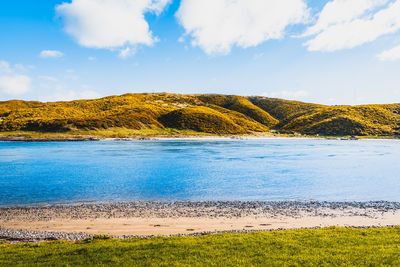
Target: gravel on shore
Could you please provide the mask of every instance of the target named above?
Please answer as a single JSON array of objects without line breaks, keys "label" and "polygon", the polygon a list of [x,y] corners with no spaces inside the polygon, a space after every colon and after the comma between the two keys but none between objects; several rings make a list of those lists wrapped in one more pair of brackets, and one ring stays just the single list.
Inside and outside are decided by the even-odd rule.
[{"label": "gravel on shore", "polygon": [[202,201],[198,202],[184,201],[161,202],[159,201],[138,201],[134,202],[95,203],[85,204],[58,204],[43,206],[9,207],[0,208],[0,221],[7,221],[19,218],[29,221],[44,221],[51,220],[55,218],[72,219],[124,218],[141,217],[173,218],[184,217],[230,218],[263,215],[267,215],[272,218],[279,216],[301,217],[306,213],[310,213],[317,216],[335,216],[335,211],[338,210],[348,212],[349,215],[362,216],[373,216],[375,212],[382,213],[400,210],[400,202],[375,201],[365,202],[339,202],[317,201]]}]

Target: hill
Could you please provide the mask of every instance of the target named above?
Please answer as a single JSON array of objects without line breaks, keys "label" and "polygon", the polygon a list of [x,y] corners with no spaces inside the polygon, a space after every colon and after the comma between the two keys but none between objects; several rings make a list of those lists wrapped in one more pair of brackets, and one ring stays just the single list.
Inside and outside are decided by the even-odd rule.
[{"label": "hill", "polygon": [[274,99],[262,97],[250,97],[249,100],[279,120],[279,122],[275,127],[282,133],[298,133],[312,135],[357,135],[361,136],[372,135],[391,136],[400,134],[400,104],[383,105],[335,106],[329,106],[278,99]]},{"label": "hill", "polygon": [[110,129],[125,129],[128,136],[133,131],[139,134],[145,131],[151,131],[155,133],[180,133],[186,130],[194,133],[223,134],[245,134],[264,133],[272,131],[285,134],[328,135],[374,135],[389,136],[400,135],[400,104],[382,105],[338,106],[329,106],[263,97],[246,97],[231,95],[185,95],[165,93],[142,94],[127,94],[119,96],[111,96],[99,99],[41,103],[43,102],[15,100],[0,102],[0,132],[7,133],[18,131],[49,133],[70,133],[86,131],[98,131]]}]

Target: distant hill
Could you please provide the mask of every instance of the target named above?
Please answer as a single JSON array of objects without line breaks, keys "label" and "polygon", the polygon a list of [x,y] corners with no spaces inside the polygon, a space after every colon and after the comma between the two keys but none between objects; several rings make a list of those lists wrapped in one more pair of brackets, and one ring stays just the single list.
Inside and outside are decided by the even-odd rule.
[{"label": "distant hill", "polygon": [[111,96],[99,99],[41,103],[43,102],[15,100],[0,102],[0,132],[16,131],[67,132],[83,129],[87,130],[106,129],[118,127],[137,130],[170,128],[180,130],[192,130],[198,132],[214,134],[250,134],[260,132],[268,132],[272,130],[282,133],[289,134],[297,133],[311,135],[378,135],[389,136],[400,135],[400,104],[379,105],[343,106],[329,106],[255,96],[251,97],[246,97],[231,95],[185,95],[165,93],[126,94],[121,96]]}]

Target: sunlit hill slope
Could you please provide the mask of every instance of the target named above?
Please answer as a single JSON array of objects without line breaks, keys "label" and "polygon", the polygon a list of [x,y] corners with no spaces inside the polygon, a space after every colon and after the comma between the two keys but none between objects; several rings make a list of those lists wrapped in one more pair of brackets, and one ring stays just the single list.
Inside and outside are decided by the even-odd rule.
[{"label": "sunlit hill slope", "polygon": [[70,132],[80,130],[92,130],[116,128],[122,128],[140,130],[150,129],[155,130],[171,129],[182,130],[190,130],[203,133],[218,134],[244,134],[261,133],[273,131],[288,134],[297,133],[311,135],[376,135],[389,136],[400,135],[400,104],[380,105],[345,106],[329,106],[262,97],[247,97],[228,95],[186,95],[163,93],[154,94],[127,94],[120,96],[113,96],[91,100],[80,100],[65,102],[52,102],[44,103],[40,102],[16,100],[0,102],[0,132],[21,131],[52,132]]}]

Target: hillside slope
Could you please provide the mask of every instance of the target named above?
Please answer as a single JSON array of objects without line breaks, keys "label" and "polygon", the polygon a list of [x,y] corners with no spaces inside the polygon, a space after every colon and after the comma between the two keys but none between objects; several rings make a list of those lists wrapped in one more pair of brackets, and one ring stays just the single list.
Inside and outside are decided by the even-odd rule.
[{"label": "hillside slope", "polygon": [[[138,130],[145,129],[162,129],[166,127],[180,129],[188,129],[196,131],[217,134],[239,134],[270,131],[268,126],[278,122],[264,111],[255,106],[243,97],[236,97],[245,104],[236,104],[235,109],[241,108],[250,110],[250,115],[209,103],[203,102],[200,96],[160,93],[158,94],[128,94],[120,96],[112,96],[99,99],[43,103],[14,100],[0,103],[0,131],[19,131],[66,132],[78,129],[105,129],[115,127],[121,127]],[[251,113],[254,109],[259,112]],[[257,120],[264,122],[265,124],[258,122]],[[229,98],[227,95],[222,98]]]},{"label": "hillside slope", "polygon": [[391,136],[400,134],[400,104],[382,105],[336,106],[329,106],[278,99],[267,98],[263,97],[249,97],[250,101],[264,110],[279,120],[275,128],[282,133],[298,133],[312,135],[357,135],[361,136],[366,135],[372,135]]},{"label": "hillside slope", "polygon": [[214,134],[251,134],[259,132],[268,132],[272,130],[284,133],[296,133],[314,135],[382,135],[391,136],[400,134],[400,104],[381,105],[345,106],[329,106],[262,97],[245,97],[230,95],[185,95],[165,93],[153,94],[127,94],[120,96],[111,96],[99,99],[41,103],[43,102],[15,100],[0,102],[0,132],[23,131],[50,132],[72,132],[78,130],[92,130],[116,128],[122,128],[140,130],[152,129],[157,130],[168,128],[193,131]]}]

